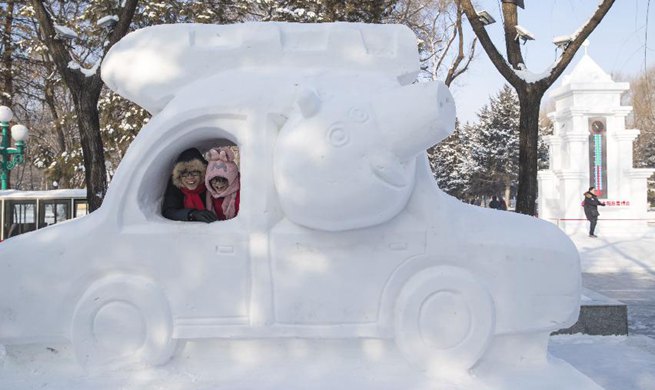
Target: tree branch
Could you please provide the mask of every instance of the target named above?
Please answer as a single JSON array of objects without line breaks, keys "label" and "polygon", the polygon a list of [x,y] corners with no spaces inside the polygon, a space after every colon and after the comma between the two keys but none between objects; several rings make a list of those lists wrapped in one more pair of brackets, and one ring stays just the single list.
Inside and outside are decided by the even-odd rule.
[{"label": "tree branch", "polygon": [[478,37],[482,46],[490,59],[501,75],[513,86],[518,89],[518,86],[525,84],[524,80],[517,76],[509,64],[499,52],[491,40],[477,14],[477,13],[470,0],[456,0],[462,7],[476,36]]},{"label": "tree branch", "polygon": [[549,76],[543,80],[547,88],[555,82],[570,63],[578,50],[583,43],[599,24],[612,6],[615,0],[603,0],[589,21],[582,28],[572,42],[568,45],[551,71]]},{"label": "tree branch", "polygon": [[105,47],[103,53],[103,58],[110,48],[123,37],[127,34],[137,7],[138,0],[126,0],[123,8],[119,16],[118,23],[114,27],[109,37],[108,42],[109,42]]},{"label": "tree branch", "polygon": [[42,37],[44,42],[50,51],[52,59],[59,71],[62,77],[69,79],[76,83],[83,76],[79,70],[74,71],[68,67],[68,63],[72,61],[72,57],[61,39],[56,38],[56,33],[52,19],[43,2],[38,0],[32,0],[31,3],[35,11],[35,15],[42,30]]},{"label": "tree branch", "polygon": [[[475,53],[475,49],[477,41],[477,37],[476,36],[471,44],[470,52],[469,53],[468,58],[464,66],[454,72],[450,81],[451,82],[460,75],[462,74],[468,69],[471,62],[474,57]],[[445,83],[449,86],[451,84],[449,83]]]},{"label": "tree branch", "polygon": [[508,63],[509,62],[514,69],[519,69],[519,64],[524,64],[524,60],[522,56],[520,41],[517,38],[517,32],[516,27],[518,24],[517,4],[510,2],[503,2],[502,6],[503,18],[503,24]]},{"label": "tree branch", "polygon": [[[454,33],[458,38],[458,54],[451,65],[448,71],[446,78],[444,82],[449,87],[455,77],[462,73],[466,68],[460,71],[459,72],[458,68],[465,56],[464,51],[464,42],[462,24],[462,16],[463,12],[460,4],[457,4],[457,13],[455,25]],[[477,42],[474,38],[473,46]],[[467,62],[467,64],[470,63],[470,58]]]}]

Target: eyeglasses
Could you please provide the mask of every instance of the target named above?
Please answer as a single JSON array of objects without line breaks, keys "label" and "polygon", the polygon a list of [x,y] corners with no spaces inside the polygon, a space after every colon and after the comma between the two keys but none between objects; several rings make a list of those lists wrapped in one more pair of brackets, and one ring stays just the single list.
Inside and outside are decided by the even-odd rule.
[{"label": "eyeglasses", "polygon": [[202,172],[195,170],[193,171],[185,171],[181,172],[180,176],[183,178],[194,177],[198,178],[199,177],[201,176]]}]

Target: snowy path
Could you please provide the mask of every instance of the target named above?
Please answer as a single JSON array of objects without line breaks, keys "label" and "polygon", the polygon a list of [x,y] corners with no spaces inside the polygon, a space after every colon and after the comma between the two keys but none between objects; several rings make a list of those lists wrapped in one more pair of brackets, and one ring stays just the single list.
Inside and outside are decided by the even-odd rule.
[{"label": "snowy path", "polygon": [[604,237],[600,232],[598,238],[591,238],[584,234],[576,234],[571,236],[581,255],[581,264],[583,273],[631,273],[655,276],[655,227],[645,234],[631,237]]}]

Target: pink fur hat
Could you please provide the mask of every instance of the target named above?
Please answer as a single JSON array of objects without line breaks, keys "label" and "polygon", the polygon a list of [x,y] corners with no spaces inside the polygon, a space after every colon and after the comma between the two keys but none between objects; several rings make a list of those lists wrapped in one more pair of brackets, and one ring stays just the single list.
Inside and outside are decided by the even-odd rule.
[{"label": "pink fur hat", "polygon": [[[229,147],[218,147],[210,150],[204,155],[209,162],[207,167],[205,179],[205,184],[209,193],[215,198],[221,197],[225,197],[238,191],[240,187],[239,178],[239,170],[234,161],[234,154]],[[210,181],[215,177],[222,177],[228,179],[228,186],[220,193],[216,192],[211,186]]]}]

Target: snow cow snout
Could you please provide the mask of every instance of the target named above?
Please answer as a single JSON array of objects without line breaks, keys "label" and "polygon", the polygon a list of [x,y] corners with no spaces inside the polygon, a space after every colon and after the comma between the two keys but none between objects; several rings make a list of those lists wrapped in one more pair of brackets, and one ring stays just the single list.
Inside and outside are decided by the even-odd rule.
[{"label": "snow cow snout", "polygon": [[365,227],[385,222],[399,213],[405,206],[414,187],[416,162],[416,157],[449,134],[454,126],[455,111],[452,96],[443,83],[432,82],[399,87],[366,90],[353,94],[323,93],[310,86],[302,89],[296,101],[296,108],[280,131],[276,145],[273,169],[275,184],[283,211],[293,222],[312,228],[331,231],[339,231]]}]

